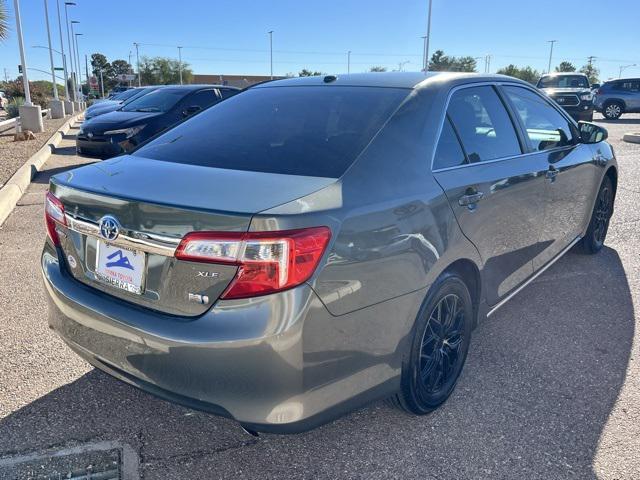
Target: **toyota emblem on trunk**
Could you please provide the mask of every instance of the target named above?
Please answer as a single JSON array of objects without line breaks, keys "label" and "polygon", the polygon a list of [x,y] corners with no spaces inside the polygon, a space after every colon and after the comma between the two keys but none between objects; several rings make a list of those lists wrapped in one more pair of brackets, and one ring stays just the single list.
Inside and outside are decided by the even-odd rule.
[{"label": "toyota emblem on trunk", "polygon": [[99,223],[100,233],[103,238],[107,240],[113,241],[119,236],[120,226],[117,220],[113,216],[106,216],[102,217]]}]

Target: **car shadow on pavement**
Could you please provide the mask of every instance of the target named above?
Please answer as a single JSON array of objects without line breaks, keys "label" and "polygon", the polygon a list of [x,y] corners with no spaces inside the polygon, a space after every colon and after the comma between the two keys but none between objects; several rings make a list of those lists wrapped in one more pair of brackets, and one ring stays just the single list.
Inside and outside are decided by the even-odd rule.
[{"label": "car shadow on pavement", "polygon": [[204,471],[207,478],[535,478],[596,478],[594,464],[599,442],[624,382],[634,335],[634,312],[625,270],[616,251],[606,247],[598,256],[567,255],[476,329],[465,371],[453,396],[442,408],[424,417],[409,416],[379,402],[312,431],[292,436],[262,435],[256,440],[243,432],[235,422],[167,403],[94,370],[19,409],[0,421],[0,452],[20,452],[52,446],[99,440],[116,440],[130,445],[139,452],[145,478],[201,478]]}]

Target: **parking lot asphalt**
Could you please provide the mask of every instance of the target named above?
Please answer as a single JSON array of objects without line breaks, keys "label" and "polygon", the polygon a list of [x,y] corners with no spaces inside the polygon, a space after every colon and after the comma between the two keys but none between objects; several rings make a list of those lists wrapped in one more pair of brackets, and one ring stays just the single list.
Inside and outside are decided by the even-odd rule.
[{"label": "parking lot asphalt", "polygon": [[640,126],[640,115],[627,115],[617,122],[600,122],[607,127],[619,161],[620,175],[615,211],[604,251],[593,257],[570,252],[475,331],[467,364],[454,395],[442,408],[425,417],[411,417],[379,402],[310,432],[292,436],[262,435],[257,439],[248,435],[233,421],[186,409],[150,396],[97,371],[78,358],[47,328],[45,299],[38,266],[43,237],[43,196],[49,175],[75,164],[72,129],[47,165],[47,171],[40,173],[6,223],[0,229],[0,457],[107,440],[127,445],[139,456],[141,476],[146,479],[209,478],[414,478],[430,479],[523,478],[640,479],[640,335],[638,328],[640,305],[640,145],[621,142],[622,134]]}]

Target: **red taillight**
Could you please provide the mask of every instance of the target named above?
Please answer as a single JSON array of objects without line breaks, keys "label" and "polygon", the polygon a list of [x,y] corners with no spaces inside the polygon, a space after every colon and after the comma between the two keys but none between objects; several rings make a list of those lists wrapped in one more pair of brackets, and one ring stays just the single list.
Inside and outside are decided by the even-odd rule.
[{"label": "red taillight", "polygon": [[49,192],[47,192],[45,200],[45,221],[48,235],[56,247],[60,245],[59,237],[56,231],[56,223],[63,225],[66,225],[66,220],[64,212],[64,207],[58,198]]},{"label": "red taillight", "polygon": [[183,238],[175,253],[176,259],[212,263],[232,264],[239,266],[237,274],[220,298],[227,299],[245,298],[277,292],[294,287],[308,280],[315,270],[325,250],[331,235],[328,227],[314,227],[297,230],[266,232],[229,233],[215,232],[196,232],[188,234]]}]

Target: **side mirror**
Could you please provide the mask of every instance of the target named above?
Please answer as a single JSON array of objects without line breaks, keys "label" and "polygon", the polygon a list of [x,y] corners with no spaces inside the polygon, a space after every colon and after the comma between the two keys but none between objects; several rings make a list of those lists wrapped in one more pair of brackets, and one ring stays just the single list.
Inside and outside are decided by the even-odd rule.
[{"label": "side mirror", "polygon": [[588,144],[598,143],[603,141],[608,138],[608,133],[606,129],[597,125],[593,123],[581,121],[578,123],[580,135],[582,142]]},{"label": "side mirror", "polygon": [[591,83],[591,88],[592,90],[596,90],[596,89],[600,88],[601,84],[597,83],[593,83],[592,85]]},{"label": "side mirror", "polygon": [[197,105],[193,105],[188,107],[183,110],[183,116],[186,117],[194,114],[201,110],[201,107]]}]

